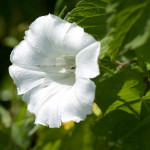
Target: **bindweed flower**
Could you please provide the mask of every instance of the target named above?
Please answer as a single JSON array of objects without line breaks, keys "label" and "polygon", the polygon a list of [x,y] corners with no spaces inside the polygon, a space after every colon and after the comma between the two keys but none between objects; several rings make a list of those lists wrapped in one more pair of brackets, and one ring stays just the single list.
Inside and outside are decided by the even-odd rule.
[{"label": "bindweed flower", "polygon": [[23,94],[23,100],[27,103],[29,111],[35,114],[36,118],[35,123],[38,124],[47,125],[52,128],[61,126],[61,122],[66,122],[72,120],[78,122],[85,119],[87,114],[91,114],[92,110],[92,106],[95,95],[95,84],[89,79],[95,77],[99,75],[98,57],[100,50],[100,43],[95,40],[92,36],[84,32],[84,30],[75,23],[70,23],[57,17],[53,15],[49,14],[49,15],[40,17],[35,20],[30,26],[28,31],[25,32],[25,36],[23,41],[19,45],[15,47],[10,56],[12,64],[9,68],[9,72],[14,81],[17,86],[18,94]]}]

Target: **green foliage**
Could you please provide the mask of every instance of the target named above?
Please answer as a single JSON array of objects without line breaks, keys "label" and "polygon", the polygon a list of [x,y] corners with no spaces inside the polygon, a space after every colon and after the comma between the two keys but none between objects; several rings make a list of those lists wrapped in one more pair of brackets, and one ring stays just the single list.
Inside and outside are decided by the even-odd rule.
[{"label": "green foliage", "polygon": [[68,16],[68,21],[75,22],[79,25],[85,29],[85,31],[93,35],[97,40],[101,40],[106,34],[106,21],[109,15],[105,11],[105,9],[108,3],[107,0],[82,0],[77,4],[76,8],[72,10],[69,17]]},{"label": "green foliage", "polygon": [[2,106],[0,106],[0,111],[1,121],[3,125],[7,128],[10,127],[11,117],[9,112]]},{"label": "green foliage", "polygon": [[130,50],[135,50],[138,48],[142,49],[142,45],[143,46],[147,43],[148,43],[150,36],[150,9],[149,11],[150,5],[150,1],[148,0],[143,1],[137,0],[129,1],[131,0],[112,0],[109,6],[107,11],[112,12],[112,16],[109,20],[109,27],[110,31],[109,33],[113,38],[109,45],[109,52],[112,56],[113,60],[120,52]]},{"label": "green foliage", "polygon": [[[92,132],[96,135],[94,148],[99,149],[130,149],[143,149],[148,150],[150,146],[148,142],[150,138],[149,134],[150,128],[150,110],[149,112],[150,105],[149,92],[146,92],[150,89],[149,79],[150,59],[150,46],[149,42],[150,38],[150,0],[144,1],[136,0],[132,1],[118,0],[104,1],[100,0],[94,1],[82,0],[71,13],[71,21],[74,21],[85,29],[86,32],[93,35],[96,39],[101,40],[101,46],[100,63],[101,73],[100,77],[95,80],[97,87],[96,98],[95,102],[101,107],[102,115],[92,125]],[[90,27],[94,28],[91,33]],[[96,9],[99,8],[99,11]]]},{"label": "green foliage", "polygon": [[[96,122],[93,127],[93,130],[97,136],[105,136],[116,144],[123,148],[123,147],[129,149],[136,149],[136,147],[141,150],[141,140],[142,142],[141,135],[141,130],[146,130],[142,128],[142,127],[149,124],[150,123],[149,112],[144,116],[142,115],[144,112],[149,110],[149,107],[146,103],[147,109],[146,111],[143,105],[143,103],[147,99],[150,103],[149,98],[149,92],[144,97],[144,84],[141,77],[137,74],[134,72],[127,69],[120,71],[116,74],[109,78],[99,84],[98,89],[99,91],[96,96],[96,101],[99,106],[100,106],[103,113],[103,117]],[[132,143],[133,144],[129,143],[129,138]]]},{"label": "green foliage", "polygon": [[[67,8],[61,15],[63,18],[66,14],[67,21],[74,22],[84,28],[86,32],[94,36],[97,40],[101,41],[101,53],[99,57],[99,64],[101,72],[100,76],[94,79],[96,86],[96,91],[95,104],[93,106],[93,114],[88,116],[84,121],[77,124],[73,122],[63,123],[61,128],[57,129],[51,129],[47,127],[34,125],[34,116],[27,112],[26,104],[21,101],[21,97],[17,96],[16,88],[13,84],[7,72],[7,66],[0,70],[6,74],[0,75],[1,80],[0,89],[0,150],[26,150],[30,149],[37,150],[101,150],[150,150],[150,61],[150,0],[81,0],[75,7],[74,5],[80,0],[71,1],[60,0],[47,2],[54,6],[47,10],[47,4],[40,6],[44,1],[39,0],[35,4],[35,0],[30,3],[26,3],[25,0],[20,4],[16,0],[11,4],[9,0],[0,4],[0,48],[3,52],[3,56],[7,55],[7,58],[1,58],[3,67],[8,58],[7,53],[11,51],[10,47],[12,47],[22,40],[25,30],[28,29],[29,22],[31,22],[38,16],[47,14],[49,10],[57,15],[67,6]],[[8,6],[9,11],[6,11],[6,6]],[[33,7],[38,9],[33,12]],[[5,64],[9,66],[9,61]],[[14,15],[17,14],[18,18]]]}]

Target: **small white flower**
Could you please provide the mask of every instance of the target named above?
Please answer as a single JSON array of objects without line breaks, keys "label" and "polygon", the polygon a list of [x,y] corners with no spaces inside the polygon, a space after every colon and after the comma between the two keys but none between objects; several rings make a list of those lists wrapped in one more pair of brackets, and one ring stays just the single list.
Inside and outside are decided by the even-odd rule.
[{"label": "small white flower", "polygon": [[49,15],[40,17],[33,22],[30,26],[28,31],[27,31],[23,41],[19,45],[15,47],[11,54],[11,61],[13,65],[9,67],[9,72],[14,81],[17,86],[18,94],[24,94],[23,99],[28,105],[28,110],[35,114],[36,118],[35,123],[37,124],[48,125],[52,128],[61,126],[61,121],[66,122],[72,120],[78,122],[85,119],[86,115],[91,113],[92,106],[95,95],[95,84],[89,79],[95,77],[99,75],[98,58],[100,50],[100,43],[96,41],[93,37],[86,33],[84,31],[81,27],[74,23],[70,23],[57,17],[53,15],[49,14]]}]

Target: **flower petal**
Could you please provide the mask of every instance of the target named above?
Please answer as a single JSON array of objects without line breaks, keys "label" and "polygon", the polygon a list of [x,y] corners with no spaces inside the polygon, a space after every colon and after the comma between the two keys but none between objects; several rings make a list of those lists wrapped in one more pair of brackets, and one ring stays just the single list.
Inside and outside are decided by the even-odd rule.
[{"label": "flower petal", "polygon": [[79,103],[86,106],[88,105],[92,105],[95,97],[95,90],[96,86],[95,86],[94,82],[89,79],[78,77],[80,76],[76,76],[76,81],[74,85],[74,90],[75,96]]},{"label": "flower petal", "polygon": [[78,77],[76,77],[76,82],[74,86],[68,91],[64,97],[60,102],[59,107],[60,108],[61,120],[64,122],[72,120],[76,122],[78,122],[85,119],[87,114],[91,114],[92,112],[92,107],[94,99],[95,93],[95,85],[91,80]]},{"label": "flower petal", "polygon": [[75,56],[78,52],[82,50],[83,48],[88,46],[96,41],[92,36],[87,33],[84,32],[84,29],[79,26],[75,23],[72,23],[72,24],[66,21],[61,19],[56,16],[49,14],[49,15],[41,17],[40,17],[33,22],[30,26],[30,29],[27,33],[26,31],[26,35],[25,39],[26,39],[30,42],[32,46],[45,51],[46,53],[49,49],[54,50],[53,53],[56,52],[58,52],[62,54],[71,55]]},{"label": "flower petal", "polygon": [[34,88],[28,92],[23,96],[23,100],[28,103],[28,110],[33,113],[34,113],[36,117],[36,121],[35,122],[36,124],[49,125],[49,127],[59,127],[61,124],[60,115],[58,109],[58,105],[60,100],[62,100],[64,91],[70,88],[69,86],[66,86],[53,82],[48,85],[49,84],[43,84],[39,86]]},{"label": "flower petal", "polygon": [[46,27],[47,35],[48,39],[53,42],[57,50],[58,50],[64,54],[71,55],[75,56],[79,51],[83,49],[83,48],[88,46],[94,42],[95,42],[95,40],[92,36],[87,33],[84,32],[84,29],[79,26],[75,23],[70,23],[57,17],[50,14],[49,13],[49,18],[48,22],[49,22]]},{"label": "flower petal", "polygon": [[20,44],[15,47],[11,54],[10,58],[12,63],[21,67],[31,69],[36,69],[40,66],[45,66],[50,65],[54,63],[55,63],[55,59],[53,59],[44,54],[39,52],[37,49],[32,47],[27,41],[23,40]]},{"label": "flower petal", "polygon": [[86,114],[91,114],[92,110],[92,106],[95,94],[95,84],[88,78],[93,78],[99,74],[99,70],[97,61],[100,49],[100,44],[90,35],[84,32],[84,29],[80,27],[75,23],[68,23],[68,22],[50,14],[46,16],[40,17],[33,22],[30,26],[23,41],[14,49],[11,55],[11,61],[13,64],[9,69],[10,74],[18,88],[18,94],[24,94],[23,99],[28,105],[28,110],[36,115],[35,124],[49,125],[49,127],[60,127],[62,121],[66,122],[72,120],[78,122],[86,118]]},{"label": "flower petal", "polygon": [[93,43],[97,41],[90,35],[89,34],[84,32],[84,29],[77,25],[76,23],[72,23],[70,27],[66,33],[65,37],[64,38],[64,49],[68,54],[76,56],[75,55],[84,48],[87,47]]},{"label": "flower petal", "polygon": [[53,82],[49,84],[43,84],[39,86],[32,89],[23,96],[23,100],[27,102],[28,106],[28,110],[36,115],[36,119],[35,124],[49,125],[49,127],[58,127],[61,125],[61,121],[65,122],[68,121],[72,120],[76,122],[78,122],[85,119],[87,114],[91,114],[92,112],[92,106],[94,98],[95,92],[95,86],[93,82],[88,79],[85,79],[78,77],[76,82],[74,86],[66,86]]},{"label": "flower petal", "polygon": [[59,103],[59,111],[61,115],[61,119],[63,123],[64,122],[71,121],[72,120],[76,122],[80,122],[80,121],[85,119],[87,114],[87,111],[86,113],[85,108],[86,106],[80,104],[77,100],[75,96],[74,89],[75,88],[72,88],[69,90],[64,93],[63,92],[63,97],[62,97],[60,102]]},{"label": "flower petal", "polygon": [[46,74],[42,72],[34,71],[26,69],[24,69],[14,65],[13,65],[9,67],[9,71],[10,75],[13,79],[16,85],[17,85],[18,93],[19,94],[23,94],[34,87],[41,84],[45,82],[47,82],[45,78]]},{"label": "flower petal", "polygon": [[86,78],[93,78],[99,75],[99,73],[98,58],[100,51],[100,43],[98,42],[96,42],[87,47],[77,54],[76,59],[76,74],[81,77]]},{"label": "flower petal", "polygon": [[35,114],[36,118],[35,123],[38,124],[47,125],[52,128],[54,127],[58,127],[61,125],[61,121],[65,122],[66,121],[74,120],[74,121],[78,122],[86,118],[86,113],[81,105],[79,105],[78,101],[75,99],[74,94],[72,87],[67,86],[63,86],[53,82],[54,83],[52,83],[46,87],[45,88],[45,84],[42,85],[35,88],[28,92],[23,96],[23,100],[28,103],[28,110],[33,113]]},{"label": "flower petal", "polygon": [[[52,31],[52,35],[53,33],[54,35],[55,31],[53,31],[53,19],[52,21],[49,15],[45,15],[47,16],[43,16],[38,18],[30,25],[29,30],[25,32],[26,36],[23,38],[30,43],[33,48],[36,48],[37,51],[44,54],[49,56],[54,57],[58,55],[59,55],[59,53],[55,47],[54,48],[54,43],[48,39],[47,34],[48,30]],[[46,28],[47,24],[49,28],[48,29]]]},{"label": "flower petal", "polygon": [[[47,79],[56,81],[57,82],[66,83],[64,84],[69,84],[73,85],[74,83],[74,77],[73,73],[70,72],[66,73],[61,73],[60,71],[62,68],[64,64],[60,61],[59,63],[58,59],[55,58],[55,59],[49,57],[44,54],[42,54],[37,51],[36,52],[36,48],[32,48],[30,44],[26,41],[24,40],[17,46],[16,47],[11,54],[11,62],[15,65],[25,69],[41,72],[45,73],[45,76],[43,77],[47,77]],[[15,71],[14,70],[14,75],[16,72],[16,74],[20,72],[20,71],[24,69],[21,69],[19,72]],[[59,66],[55,67],[53,67],[57,64]],[[63,82],[64,79],[67,82]],[[68,80],[65,79],[68,78]],[[21,78],[23,79],[22,76]],[[32,82],[32,79],[31,80]]]}]

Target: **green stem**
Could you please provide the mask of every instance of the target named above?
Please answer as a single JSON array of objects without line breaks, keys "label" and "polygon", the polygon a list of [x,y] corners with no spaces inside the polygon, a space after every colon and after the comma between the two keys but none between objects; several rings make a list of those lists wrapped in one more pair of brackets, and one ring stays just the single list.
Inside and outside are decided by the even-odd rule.
[{"label": "green stem", "polygon": [[99,64],[100,68],[109,73],[113,75],[115,74],[115,72],[101,64],[100,62]]},{"label": "green stem", "polygon": [[63,10],[60,12],[59,17],[62,18],[62,16],[63,16],[65,11],[67,7],[68,6],[64,6]]}]

